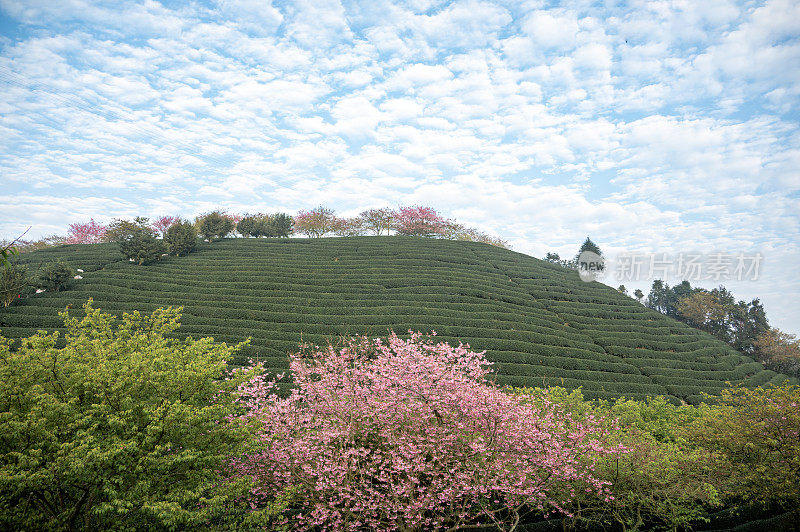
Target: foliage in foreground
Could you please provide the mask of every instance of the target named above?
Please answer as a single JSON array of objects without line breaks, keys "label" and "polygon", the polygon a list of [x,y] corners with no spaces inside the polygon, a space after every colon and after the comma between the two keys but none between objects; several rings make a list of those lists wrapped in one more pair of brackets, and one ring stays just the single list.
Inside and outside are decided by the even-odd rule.
[{"label": "foliage in foreground", "polygon": [[18,350],[11,352],[8,341],[0,337],[0,529],[41,529],[130,530],[207,525],[237,515],[232,500],[238,486],[219,483],[218,472],[248,437],[246,426],[227,420],[234,411],[233,392],[242,380],[253,375],[247,372],[228,373],[227,361],[237,349],[208,339],[178,341],[167,336],[178,327],[179,309],[159,309],[150,316],[126,313],[120,321],[92,307],[91,301],[85,305],[86,316],[81,319],[62,314],[67,330],[65,347],[56,347],[58,332],[48,335],[42,332],[24,340]]},{"label": "foliage in foreground", "polygon": [[179,310],[168,308],[144,317],[135,312],[118,320],[93,308],[90,300],[82,320],[62,313],[68,331],[62,348],[57,334],[38,333],[11,352],[8,341],[0,338],[0,529],[302,529],[401,530],[464,529],[482,524],[506,531],[556,513],[564,530],[687,530],[705,521],[721,506],[736,512],[755,503],[771,512],[800,509],[800,386],[729,389],[699,406],[675,405],[662,398],[589,402],[578,392],[560,388],[502,390],[490,385],[484,355],[413,334],[409,340],[356,338],[341,348],[308,349],[291,358],[296,388],[287,395],[276,394],[275,381],[261,376],[259,366],[231,373],[226,362],[237,349],[205,339],[181,341],[169,338],[178,326]]},{"label": "foliage in foreground", "polygon": [[[565,520],[565,528],[595,528],[630,531],[645,530],[682,530],[704,520],[707,512],[721,504],[722,486],[716,474],[717,458],[713,451],[703,448],[685,436],[684,429],[700,416],[698,408],[686,405],[676,406],[659,397],[638,401],[622,399],[595,403],[585,401],[579,390],[568,391],[562,388],[551,388],[548,392],[551,398],[578,419],[593,416],[611,420],[618,425],[619,430],[609,432],[608,445],[623,445],[627,452],[599,459],[596,471],[597,477],[611,484],[612,497],[600,498],[591,493],[578,492],[571,502],[570,515]],[[543,391],[539,389],[521,389],[516,391],[536,401]]]},{"label": "foliage in foreground", "polygon": [[715,451],[726,461],[726,467],[720,472],[730,494],[741,501],[750,501],[787,508],[800,509],[800,387],[796,386],[775,387],[751,389],[740,387],[724,390],[715,404],[700,406],[701,414],[691,427],[691,433],[702,447]]},{"label": "foliage in foreground", "polygon": [[[620,430],[610,431],[606,445],[621,444],[627,449],[625,453],[601,458],[596,468],[598,478],[611,484],[612,497],[600,498],[591,493],[578,492],[571,502],[570,515],[563,522],[567,529],[656,530],[688,530],[709,520],[710,513],[723,505],[734,512],[749,511],[754,507],[774,511],[798,511],[800,503],[800,387],[791,385],[751,388],[739,387],[728,389],[699,406],[669,404],[662,396],[642,401],[626,400],[586,402],[580,391],[550,388],[547,397],[579,420],[587,416],[600,417],[618,424]],[[517,392],[535,402],[543,391],[538,389],[516,389]]]},{"label": "foliage in foreground", "polygon": [[291,358],[295,387],[287,398],[275,394],[275,381],[258,376],[242,387],[246,418],[257,418],[261,424],[260,448],[233,462],[237,471],[257,484],[249,499],[255,507],[272,500],[273,494],[296,488],[296,495],[275,525],[303,530],[318,526],[339,530],[424,530],[455,529],[482,524],[512,530],[526,514],[564,511],[577,491],[595,493],[601,500],[608,496],[608,484],[592,472],[595,460],[624,451],[617,445],[602,445],[612,427],[593,417],[576,420],[543,396],[535,405],[488,384],[488,369],[483,354],[442,343],[435,344],[416,333],[407,341],[392,335],[384,342],[364,337],[352,340],[342,348],[312,349]]}]

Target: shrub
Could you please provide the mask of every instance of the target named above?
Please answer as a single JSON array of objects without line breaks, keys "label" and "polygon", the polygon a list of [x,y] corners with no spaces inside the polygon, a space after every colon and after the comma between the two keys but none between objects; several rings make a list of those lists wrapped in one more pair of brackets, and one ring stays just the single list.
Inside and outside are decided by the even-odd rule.
[{"label": "shrub", "polygon": [[148,227],[140,226],[133,228],[131,232],[122,238],[119,242],[120,250],[123,255],[140,265],[146,264],[160,260],[162,255],[166,252],[167,248],[164,242],[157,238],[153,230]]},{"label": "shrub", "polygon": [[236,225],[232,217],[220,211],[214,211],[197,217],[195,221],[198,233],[205,239],[210,241],[227,236],[233,231]]},{"label": "shrub", "polygon": [[58,291],[62,288],[72,279],[75,274],[72,268],[64,262],[59,260],[45,264],[40,270],[38,278],[38,287],[42,289],[53,291]]},{"label": "shrub", "polygon": [[292,232],[293,218],[283,213],[277,213],[272,215],[262,214],[248,215],[241,219],[237,225],[237,231],[243,236],[264,237],[288,237]]},{"label": "shrub", "polygon": [[547,399],[535,406],[493,387],[485,380],[488,372],[483,354],[442,343],[435,344],[416,333],[405,341],[392,334],[386,342],[364,338],[353,339],[342,348],[310,349],[292,356],[290,364],[297,387],[287,398],[275,395],[276,381],[258,377],[242,388],[247,418],[255,418],[262,424],[259,448],[233,462],[240,475],[253,479],[258,488],[251,493],[250,504],[257,508],[292,487],[301,487],[289,502],[296,509],[274,525],[303,529],[319,526],[337,530],[392,529],[431,529],[494,524],[500,527],[514,524],[525,514],[562,510],[568,502],[571,489],[606,494],[608,486],[592,474],[592,459],[579,459],[592,450],[594,458],[616,453],[596,441],[607,434],[597,419],[571,420]]},{"label": "shrub", "polygon": [[195,247],[197,243],[197,231],[192,223],[186,220],[179,220],[171,225],[166,232],[165,241],[168,252],[178,256],[185,255],[192,251]]},{"label": "shrub", "polygon": [[722,391],[715,404],[706,404],[701,407],[701,415],[688,433],[688,437],[695,439],[702,447],[719,454],[726,459],[728,465],[719,472],[728,481],[726,487],[729,495],[742,502],[753,502],[793,509],[800,509],[800,387],[791,385],[749,388],[742,386]]},{"label": "shrub", "polygon": [[60,335],[41,332],[23,341],[12,357],[8,341],[0,337],[0,477],[0,527],[9,530],[95,530],[190,529],[215,523],[217,529],[236,529],[224,522],[236,516],[236,484],[223,485],[217,476],[230,454],[235,454],[248,435],[241,424],[227,421],[234,412],[233,394],[239,382],[253,375],[247,372],[228,373],[227,362],[238,349],[206,339],[180,341],[168,336],[179,327],[180,309],[159,309],[149,316],[126,314],[119,320],[94,308],[89,300],[82,320],[61,312],[67,330],[65,347],[56,347]]},{"label": "shrub", "polygon": [[16,262],[9,262],[4,267],[0,267],[0,297],[4,307],[8,307],[20,294],[22,290],[27,284],[28,280],[26,267]]}]

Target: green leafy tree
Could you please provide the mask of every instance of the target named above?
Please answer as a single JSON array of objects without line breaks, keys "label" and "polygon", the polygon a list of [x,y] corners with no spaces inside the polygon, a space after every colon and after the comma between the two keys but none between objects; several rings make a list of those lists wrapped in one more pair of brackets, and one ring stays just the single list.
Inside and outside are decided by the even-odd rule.
[{"label": "green leafy tree", "polygon": [[684,282],[670,290],[667,296],[676,313],[675,317],[696,328],[706,331],[740,351],[752,356],[756,355],[755,344],[760,335],[770,330],[764,307],[757,298],[748,303],[741,300],[737,302],[732,293],[723,286],[710,290],[688,288],[688,282]]},{"label": "green leafy tree", "polygon": [[178,340],[171,335],[179,326],[180,308],[157,309],[152,315],[124,314],[121,320],[94,308],[89,300],[83,319],[61,313],[67,331],[61,348],[59,335],[42,332],[23,340],[18,350],[12,353],[7,339],[0,337],[0,528],[7,530],[169,530],[198,528],[237,529],[232,520],[245,514],[235,500],[247,490],[244,479],[227,485],[219,480],[230,456],[242,451],[241,445],[249,439],[247,424],[231,421],[237,386],[257,369],[230,373],[227,363],[242,344],[233,347],[213,342],[211,338]]},{"label": "green leafy tree", "polygon": [[60,260],[47,263],[41,268],[39,272],[37,284],[39,288],[51,291],[59,291],[66,286],[75,274],[74,270],[66,263]]},{"label": "green leafy tree", "polygon": [[726,342],[730,341],[728,320],[730,308],[726,302],[709,291],[702,290],[679,300],[677,306],[678,314],[691,326],[708,332]]},{"label": "green leafy tree", "polygon": [[236,225],[231,217],[220,211],[213,211],[196,218],[195,222],[198,232],[205,240],[212,241],[219,238],[222,238],[232,233]]},{"label": "green leafy tree", "polygon": [[127,239],[143,229],[152,229],[149,224],[149,219],[145,217],[136,217],[133,221],[122,219],[114,219],[107,227],[103,236],[103,241],[108,242],[113,242],[118,243]]},{"label": "green leafy tree", "polygon": [[685,322],[685,320],[678,311],[678,303],[680,299],[687,297],[699,290],[691,287],[689,281],[683,281],[671,288],[665,281],[658,279],[653,281],[651,289],[645,302],[647,307],[658,311],[666,315]]},{"label": "green leafy tree", "polygon": [[236,227],[236,231],[243,237],[255,236],[253,235],[256,230],[256,225],[258,222],[258,217],[251,215],[246,215],[237,223]]},{"label": "green leafy tree", "polygon": [[638,289],[638,288],[634,291],[634,295],[637,300],[637,301],[642,302],[643,298],[644,298],[644,294],[641,289]]},{"label": "green leafy tree", "polygon": [[0,272],[0,298],[4,307],[8,307],[14,300],[18,298],[22,290],[28,283],[27,268],[15,261],[11,261]]},{"label": "green leafy tree", "polygon": [[293,232],[294,219],[291,216],[285,213],[278,213],[271,215],[270,220],[274,237],[288,238]]},{"label": "green leafy tree", "polygon": [[158,239],[155,233],[151,228],[143,226],[138,226],[119,241],[120,250],[123,255],[140,265],[147,264],[160,260],[163,254],[167,252],[167,247],[163,240]]},{"label": "green leafy tree", "polygon": [[757,298],[752,300],[748,303],[744,301],[738,301],[732,311],[731,321],[732,333],[732,346],[737,349],[754,357],[756,353],[756,342],[759,337],[770,330],[765,310],[759,299]]},{"label": "green leafy tree", "polygon": [[629,451],[619,456],[619,460],[603,460],[597,469],[602,478],[612,483],[613,500],[605,501],[595,500],[596,511],[583,512],[596,524],[608,520],[621,526],[622,530],[676,530],[689,529],[698,522],[706,521],[707,511],[722,504],[722,485],[716,474],[714,454],[681,437],[681,431],[698,417],[698,409],[688,406],[674,406],[661,397],[639,401],[619,399],[612,404],[602,403],[598,411],[609,414],[619,425],[621,430],[612,434],[612,440],[625,446]]},{"label": "green leafy tree", "polygon": [[179,256],[188,254],[197,246],[197,231],[193,224],[186,220],[179,220],[171,225],[166,231],[165,242],[168,252]]}]

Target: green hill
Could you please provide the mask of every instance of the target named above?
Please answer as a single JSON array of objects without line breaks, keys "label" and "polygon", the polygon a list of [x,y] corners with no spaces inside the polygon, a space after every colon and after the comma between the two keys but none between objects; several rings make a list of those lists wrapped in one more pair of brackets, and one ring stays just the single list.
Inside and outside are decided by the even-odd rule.
[{"label": "green hill", "polygon": [[78,308],[91,296],[96,306],[115,313],[136,310],[149,312],[161,306],[183,305],[182,335],[207,336],[230,343],[253,337],[243,358],[258,358],[276,371],[288,367],[288,352],[295,350],[300,341],[322,344],[341,335],[385,335],[388,331],[435,330],[441,340],[469,343],[475,350],[486,350],[497,374],[497,383],[521,386],[559,385],[571,388],[582,386],[587,397],[600,398],[664,395],[696,402],[703,392],[715,393],[729,382],[756,385],[785,379],[708,335],[658,313],[600,283],[583,283],[576,273],[526,255],[478,243],[403,237],[357,237],[317,239],[230,239],[203,245],[188,257],[171,257],[147,267],[130,264],[112,244],[62,246],[21,256],[32,272],[43,262],[59,258],[84,271],[83,279],[72,281],[67,290],[57,293],[30,294],[7,309],[0,309],[0,333],[9,338],[28,336],[38,329],[59,329],[62,323],[56,313],[67,305]]}]

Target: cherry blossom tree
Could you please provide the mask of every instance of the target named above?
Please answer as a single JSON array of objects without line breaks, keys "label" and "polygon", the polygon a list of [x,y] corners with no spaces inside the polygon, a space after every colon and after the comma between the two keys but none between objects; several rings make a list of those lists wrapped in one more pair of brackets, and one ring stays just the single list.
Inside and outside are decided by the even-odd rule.
[{"label": "cherry blossom tree", "polygon": [[89,244],[102,242],[106,231],[107,227],[90,219],[90,222],[80,223],[74,223],[69,225],[67,240],[67,244]]},{"label": "cherry blossom tree", "polygon": [[294,218],[294,231],[305,234],[309,237],[318,238],[330,232],[334,231],[340,223],[333,210],[322,206],[309,211],[303,210],[299,211]]},{"label": "cherry blossom tree", "polygon": [[400,208],[395,221],[395,227],[397,234],[402,235],[430,237],[442,235],[447,225],[447,221],[443,218],[432,207],[416,206],[408,206]]},{"label": "cherry blossom tree", "polygon": [[363,337],[351,339],[343,348],[307,348],[292,356],[290,364],[296,386],[288,395],[277,395],[277,380],[259,376],[239,387],[245,412],[239,417],[261,425],[258,445],[231,463],[240,478],[256,482],[249,499],[252,509],[270,507],[277,499],[288,505],[274,525],[305,530],[453,530],[485,524],[512,531],[527,513],[565,512],[570,498],[578,488],[610,499],[608,484],[593,475],[594,459],[625,450],[600,443],[609,437],[606,420],[589,416],[585,420],[574,419],[549,399],[547,392],[535,404],[488,383],[489,368],[483,354],[414,333],[406,341],[393,334],[385,341]]},{"label": "cherry blossom tree", "polygon": [[165,236],[168,229],[174,224],[180,221],[180,217],[176,216],[169,216],[165,215],[157,218],[151,224],[153,228],[157,231],[163,236]]},{"label": "cherry blossom tree", "polygon": [[334,224],[333,232],[338,236],[342,236],[346,237],[351,236],[362,236],[367,230],[364,224],[364,220],[360,217],[342,218],[337,218]]},{"label": "cherry blossom tree", "polygon": [[386,231],[387,236],[393,227],[397,213],[393,210],[389,208],[382,208],[380,209],[371,209],[361,212],[359,216],[362,219],[365,230],[373,232],[375,235],[379,235]]}]

